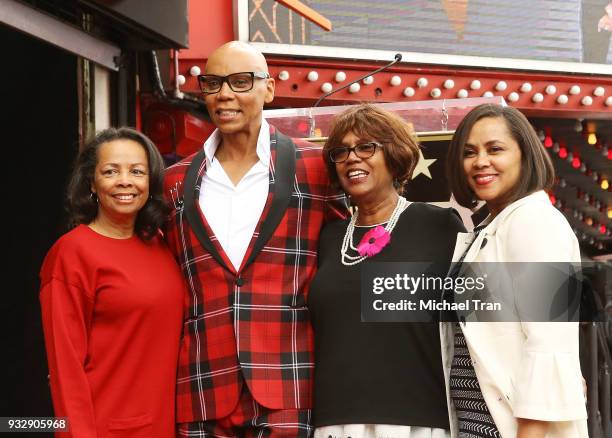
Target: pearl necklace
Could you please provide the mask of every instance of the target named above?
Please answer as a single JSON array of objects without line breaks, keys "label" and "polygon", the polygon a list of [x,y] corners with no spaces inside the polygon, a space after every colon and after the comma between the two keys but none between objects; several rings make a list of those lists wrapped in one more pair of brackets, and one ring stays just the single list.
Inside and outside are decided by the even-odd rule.
[{"label": "pearl necklace", "polygon": [[[348,266],[356,265],[368,257],[366,256],[352,256],[347,253],[349,248],[354,251],[357,252],[353,242],[353,237],[355,226],[358,216],[358,210],[351,218],[347,227],[343,240],[341,250],[341,260],[343,265]],[[410,203],[404,198],[400,196],[396,205],[384,229],[390,234],[394,229],[401,214]]]}]

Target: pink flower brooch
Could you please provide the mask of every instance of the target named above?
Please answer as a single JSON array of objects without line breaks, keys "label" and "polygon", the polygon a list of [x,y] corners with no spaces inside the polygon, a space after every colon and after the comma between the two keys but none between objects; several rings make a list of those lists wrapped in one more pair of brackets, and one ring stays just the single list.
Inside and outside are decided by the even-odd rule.
[{"label": "pink flower brooch", "polygon": [[383,227],[379,225],[367,232],[363,237],[357,247],[358,253],[362,256],[372,257],[380,252],[390,241],[390,233]]}]

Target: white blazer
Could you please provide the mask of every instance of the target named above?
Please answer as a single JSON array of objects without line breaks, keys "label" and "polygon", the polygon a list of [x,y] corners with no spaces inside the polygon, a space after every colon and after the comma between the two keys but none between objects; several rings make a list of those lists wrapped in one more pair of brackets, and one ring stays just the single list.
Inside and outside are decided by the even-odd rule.
[{"label": "white blazer", "polygon": [[[587,415],[578,352],[578,323],[546,322],[468,322],[461,325],[485,401],[503,438],[515,438],[517,434],[517,417],[551,422],[547,438],[588,438],[586,419]],[[472,246],[473,233],[459,233],[452,261],[457,261],[469,246],[464,262],[564,262],[581,263],[578,241],[563,215],[552,206],[546,193],[539,191],[510,204],[481,231]],[[449,389],[450,370],[453,356],[454,323],[441,323],[441,343],[452,436],[458,437],[457,421]]]}]

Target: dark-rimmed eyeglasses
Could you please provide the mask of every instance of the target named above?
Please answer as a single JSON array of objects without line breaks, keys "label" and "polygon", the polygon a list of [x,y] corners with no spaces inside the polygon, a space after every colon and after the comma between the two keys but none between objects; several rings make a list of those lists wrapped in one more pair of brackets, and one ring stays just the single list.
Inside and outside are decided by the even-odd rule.
[{"label": "dark-rimmed eyeglasses", "polygon": [[352,147],[338,147],[328,150],[328,154],[329,160],[333,163],[341,163],[347,160],[351,152],[354,152],[357,157],[362,159],[366,159],[372,157],[376,151],[378,147],[383,147],[380,143],[372,141],[365,143],[356,145]]},{"label": "dark-rimmed eyeglasses", "polygon": [[202,93],[207,94],[213,94],[220,91],[224,83],[226,81],[232,91],[240,93],[252,90],[255,79],[269,79],[270,75],[265,72],[239,72],[224,76],[211,75],[207,74],[198,76],[198,80]]}]

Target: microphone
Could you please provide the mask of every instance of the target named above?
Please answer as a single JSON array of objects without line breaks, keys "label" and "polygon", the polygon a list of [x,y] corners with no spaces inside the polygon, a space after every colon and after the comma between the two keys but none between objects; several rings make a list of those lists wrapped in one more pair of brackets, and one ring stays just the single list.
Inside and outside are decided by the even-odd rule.
[{"label": "microphone", "polygon": [[[389,68],[402,60],[402,55],[398,53],[394,55],[394,60],[387,64],[357,79],[350,82],[339,88],[333,90],[320,96],[319,98],[311,108],[316,108],[324,99],[340,91],[349,87],[353,84],[361,81],[366,78],[374,75]],[[313,137],[315,128],[315,122],[314,118],[311,113],[310,119],[311,117],[310,137]]]}]

